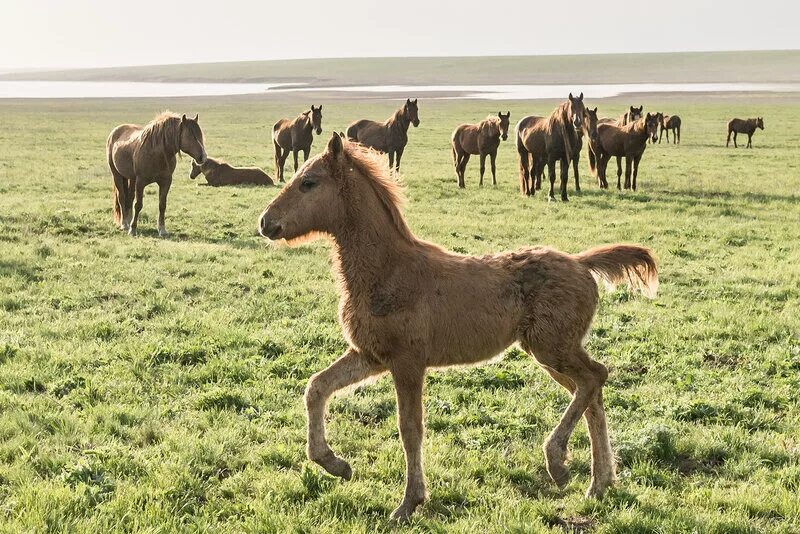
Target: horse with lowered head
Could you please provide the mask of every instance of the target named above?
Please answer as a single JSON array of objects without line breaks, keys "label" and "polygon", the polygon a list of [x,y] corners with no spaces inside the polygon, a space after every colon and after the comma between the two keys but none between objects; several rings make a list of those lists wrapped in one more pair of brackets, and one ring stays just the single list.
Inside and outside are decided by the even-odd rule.
[{"label": "horse with lowered head", "polygon": [[545,163],[548,167],[550,182],[549,199],[554,201],[555,167],[556,162],[560,162],[561,180],[561,201],[568,201],[567,188],[569,165],[573,161],[579,141],[578,133],[583,127],[585,112],[582,93],[576,98],[570,93],[567,101],[563,102],[547,117],[527,116],[520,120],[515,127],[516,141],[520,166],[520,190],[523,195],[534,195],[536,180],[543,172]]},{"label": "horse with lowered head", "polygon": [[[621,183],[621,167],[619,163],[621,157],[626,157],[625,184],[625,189],[631,188],[635,191],[637,187],[638,166],[647,144],[648,140],[655,142],[658,136],[659,118],[657,114],[648,113],[645,117],[625,126],[617,126],[613,124],[599,124],[597,142],[590,145],[590,163],[593,173],[597,172],[601,187],[608,188],[606,173],[608,162],[612,156],[616,157],[618,162],[618,189],[622,190]],[[594,166],[595,160],[597,165],[595,170]]]},{"label": "horse with lowered head", "polygon": [[261,169],[257,167],[234,167],[223,161],[217,160],[209,157],[201,164],[192,161],[192,169],[190,172],[190,178],[195,179],[201,172],[205,177],[208,185],[216,187],[220,186],[249,184],[254,185],[274,185],[273,180]]},{"label": "horse with lowered head", "polygon": [[319,136],[322,132],[322,104],[317,109],[312,105],[310,110],[306,110],[293,120],[285,118],[281,119],[274,124],[272,134],[275,153],[275,160],[276,172],[280,182],[284,182],[284,167],[290,151],[293,155],[294,165],[294,172],[298,170],[298,152],[303,150],[304,161],[308,159],[311,146],[313,142],[313,131]]},{"label": "horse with lowered head", "polygon": [[[167,198],[176,164],[176,155],[185,152],[202,164],[206,159],[203,134],[198,122],[199,116],[192,119],[165,111],[146,125],[124,124],[117,126],[107,138],[107,160],[113,179],[113,206],[115,223],[132,236],[136,236],[139,216],[142,208],[144,189],[146,185],[157,183],[159,187],[159,205],[158,228],[159,236],[166,237],[165,218]],[[135,195],[135,212],[133,205]]]},{"label": "horse with lowered head", "polygon": [[339,359],[309,379],[305,394],[307,418],[307,456],[331,474],[349,480],[353,474],[349,463],[335,454],[326,440],[325,422],[326,403],[335,392],[389,372],[396,388],[399,432],[406,458],[406,484],[403,499],[391,517],[405,521],[426,498],[426,484],[423,469],[423,390],[427,369],[487,361],[516,342],[573,396],[558,425],[545,440],[544,455],[548,472],[555,483],[563,489],[570,477],[565,464],[568,440],[580,418],[585,417],[591,445],[591,481],[586,495],[601,496],[614,481],[615,471],[601,392],[609,374],[605,366],[590,357],[583,345],[599,300],[595,277],[611,283],[626,282],[654,297],[658,283],[656,261],[648,249],[634,245],[605,245],[572,255],[544,247],[529,247],[493,255],[469,256],[449,252],[414,235],[401,212],[402,192],[384,165],[373,153],[334,134],[323,153],[308,160],[260,216],[259,233],[271,240],[299,243],[322,234],[332,240],[334,269],[340,295],[339,320],[349,347]]},{"label": "horse with lowered head", "polygon": [[737,141],[737,133],[745,133],[748,137],[747,148],[752,148],[752,137],[758,127],[763,131],[764,129],[764,124],[762,116],[757,118],[741,119],[735,118],[728,122],[727,128],[728,128],[726,147],[728,147],[731,139],[731,134],[733,134],[733,140],[735,148],[738,148]]},{"label": "horse with lowered head", "polygon": [[497,151],[501,140],[507,140],[510,117],[510,111],[505,114],[498,112],[497,116],[491,116],[477,124],[463,124],[457,127],[451,137],[452,154],[459,187],[465,188],[464,173],[471,155],[480,155],[480,180],[479,185],[483,186],[483,179],[485,171],[485,161],[487,154],[490,159],[492,178],[492,184],[496,186],[496,161]]},{"label": "horse with lowered head", "polygon": [[390,168],[395,167],[399,172],[401,159],[408,140],[408,129],[410,124],[417,128],[420,122],[418,114],[418,99],[411,100],[407,99],[403,106],[394,112],[391,117],[382,123],[366,119],[361,119],[350,124],[347,129],[346,134],[349,140],[358,142],[366,146],[388,154]]}]

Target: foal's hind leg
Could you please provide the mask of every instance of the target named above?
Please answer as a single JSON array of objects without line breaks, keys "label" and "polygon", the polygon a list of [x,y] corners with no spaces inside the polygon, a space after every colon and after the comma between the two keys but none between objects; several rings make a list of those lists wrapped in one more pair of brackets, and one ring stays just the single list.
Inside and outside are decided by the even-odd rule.
[{"label": "foal's hind leg", "polygon": [[[613,482],[615,477],[614,460],[611,449],[602,397],[601,389],[584,412],[584,416],[589,434],[590,439],[592,463],[592,477],[587,496],[600,496]],[[569,377],[551,368],[543,367],[553,379],[567,389],[572,396],[575,392],[575,385]]]},{"label": "foal's hind leg", "polygon": [[382,373],[386,370],[381,364],[363,355],[351,347],[337,360],[327,368],[311,377],[306,388],[305,401],[307,416],[307,457],[321,466],[329,473],[347,480],[351,479],[352,471],[348,463],[334,454],[326,440],[324,419],[326,403],[331,395],[342,388],[361,382],[372,376]]}]

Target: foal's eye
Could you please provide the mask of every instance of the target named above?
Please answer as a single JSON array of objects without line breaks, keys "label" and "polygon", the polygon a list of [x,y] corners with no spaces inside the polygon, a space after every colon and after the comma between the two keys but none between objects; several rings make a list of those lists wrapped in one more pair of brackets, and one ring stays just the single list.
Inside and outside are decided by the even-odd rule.
[{"label": "foal's eye", "polygon": [[306,192],[312,189],[318,185],[319,184],[315,181],[307,178],[301,182],[300,186],[300,190],[304,192]]}]

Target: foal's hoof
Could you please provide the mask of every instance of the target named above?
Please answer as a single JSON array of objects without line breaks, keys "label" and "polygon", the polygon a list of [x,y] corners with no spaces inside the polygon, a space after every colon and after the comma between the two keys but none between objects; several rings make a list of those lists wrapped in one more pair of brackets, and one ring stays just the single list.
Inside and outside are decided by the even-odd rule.
[{"label": "foal's hoof", "polygon": [[407,522],[416,509],[423,502],[422,498],[421,500],[408,502],[404,500],[390,515],[391,520],[403,523]]},{"label": "foal's hoof", "polygon": [[554,483],[561,489],[565,487],[569,481],[570,477],[569,469],[565,465],[564,459],[566,452],[564,449],[548,442],[544,447],[544,453],[547,471]]},{"label": "foal's hoof", "polygon": [[590,485],[585,494],[586,498],[592,498],[601,499],[604,495],[607,489],[611,486],[612,482],[600,482],[593,478]]},{"label": "foal's hoof", "polygon": [[348,482],[352,477],[352,470],[348,462],[338,457],[332,453],[321,458],[310,458],[318,464],[330,474],[341,478]]}]

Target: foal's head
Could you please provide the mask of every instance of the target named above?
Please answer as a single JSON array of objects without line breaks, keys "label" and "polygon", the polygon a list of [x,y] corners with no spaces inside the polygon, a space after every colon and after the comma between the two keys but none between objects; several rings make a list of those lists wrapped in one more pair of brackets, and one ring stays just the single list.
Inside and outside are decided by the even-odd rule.
[{"label": "foal's head", "polygon": [[508,136],[508,131],[510,124],[510,110],[505,115],[501,112],[498,112],[499,123],[500,127],[501,137],[503,141],[507,140]]},{"label": "foal's head", "polygon": [[418,115],[418,99],[413,100],[408,99],[404,105],[403,110],[403,114],[406,120],[411,123],[414,127],[418,127],[419,123],[420,123]]},{"label": "foal's head", "polygon": [[762,130],[764,130],[764,126],[763,117],[758,117],[757,120],[757,127],[761,129]]},{"label": "foal's head", "polygon": [[658,139],[658,128],[661,122],[659,116],[661,114],[654,114],[648,113],[645,117],[645,124],[647,135],[651,140],[651,141],[656,142]]},{"label": "foal's head", "polygon": [[643,108],[643,104],[637,108],[630,106],[629,115],[629,122],[634,122],[642,118]]},{"label": "foal's head", "polygon": [[585,112],[585,107],[583,101],[584,96],[582,92],[576,99],[570,92],[569,96],[567,109],[568,119],[577,132],[582,129]]},{"label": "foal's head", "polygon": [[202,170],[202,165],[198,164],[194,161],[192,161],[191,164],[192,167],[190,173],[190,179],[194,179],[201,174]]},{"label": "foal's head", "polygon": [[596,142],[598,139],[598,133],[597,128],[598,124],[597,107],[593,109],[585,108],[584,125],[584,131],[591,141]]},{"label": "foal's head", "polygon": [[322,120],[322,104],[316,109],[313,104],[311,107],[310,116],[312,126],[316,134],[319,135],[322,133],[322,128],[321,124]]},{"label": "foal's head", "polygon": [[193,118],[187,118],[185,114],[181,117],[180,128],[180,133],[179,150],[188,154],[196,161],[202,164],[206,159],[207,155],[204,146],[204,142],[203,133],[198,122],[199,114]]}]

